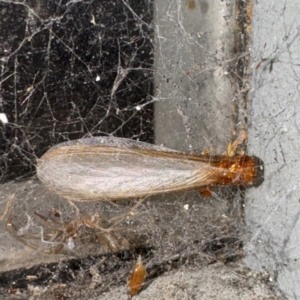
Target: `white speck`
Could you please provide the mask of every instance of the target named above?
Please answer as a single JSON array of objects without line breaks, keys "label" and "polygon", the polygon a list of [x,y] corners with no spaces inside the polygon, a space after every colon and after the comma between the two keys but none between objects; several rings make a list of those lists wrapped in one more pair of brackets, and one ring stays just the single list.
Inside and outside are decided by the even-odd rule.
[{"label": "white speck", "polygon": [[96,82],[100,81],[100,79],[101,79],[99,75],[97,75],[96,80]]},{"label": "white speck", "polygon": [[287,127],[283,125],[280,130],[281,133],[287,133],[288,131]]},{"label": "white speck", "polygon": [[8,123],[8,121],[7,117],[5,113],[0,113],[0,121],[4,124]]},{"label": "white speck", "polygon": [[67,243],[67,245],[68,249],[72,250],[74,247],[75,246],[74,241],[72,237],[69,237]]},{"label": "white speck", "polygon": [[94,14],[93,16],[92,14],[90,22],[94,25],[96,25],[95,20]]},{"label": "white speck", "polygon": [[142,110],[141,109],[141,105],[140,107],[139,105],[134,108],[138,111]]},{"label": "white speck", "polygon": [[188,210],[189,208],[189,204],[185,204],[184,207],[185,210]]},{"label": "white speck", "polygon": [[270,277],[269,280],[271,283],[273,281],[272,277]]}]

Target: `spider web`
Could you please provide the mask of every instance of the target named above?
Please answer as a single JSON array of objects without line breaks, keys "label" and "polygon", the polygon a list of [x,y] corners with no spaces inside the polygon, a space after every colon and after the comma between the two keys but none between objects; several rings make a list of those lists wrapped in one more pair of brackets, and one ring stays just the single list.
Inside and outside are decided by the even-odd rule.
[{"label": "spider web", "polygon": [[[76,209],[67,201],[55,195],[42,186],[36,177],[35,168],[37,160],[51,147],[61,142],[95,136],[108,136],[121,137],[161,145],[190,153],[200,153],[205,147],[222,154],[240,131],[247,129],[247,93],[249,89],[249,57],[248,38],[251,33],[251,4],[228,1],[213,3],[202,1],[157,1],[147,0],[83,1],[26,0],[22,1],[0,1],[0,148],[1,212],[11,194],[15,195],[0,232],[0,239],[8,239],[3,245],[2,270],[7,272],[0,279],[13,294],[17,289],[29,296],[30,282],[19,278],[41,274],[31,281],[35,292],[41,287],[48,286],[42,300],[59,295],[67,295],[76,299],[85,285],[93,288],[91,294],[83,295],[87,298],[118,286],[124,286],[138,255],[142,255],[148,271],[147,285],[166,272],[184,267],[198,270],[212,263],[228,264],[243,289],[247,290],[249,283],[243,280],[244,276],[252,276],[243,265],[240,270],[244,231],[243,208],[244,188],[216,188],[210,199],[202,198],[197,191],[117,202],[76,203]],[[51,286],[50,282],[67,283],[71,276],[80,288],[74,290],[69,286],[64,290]],[[272,295],[272,291],[266,288],[263,295]],[[126,297],[126,291],[122,290],[118,295]],[[44,273],[39,266],[47,263]],[[228,300],[233,297],[228,290]]]}]

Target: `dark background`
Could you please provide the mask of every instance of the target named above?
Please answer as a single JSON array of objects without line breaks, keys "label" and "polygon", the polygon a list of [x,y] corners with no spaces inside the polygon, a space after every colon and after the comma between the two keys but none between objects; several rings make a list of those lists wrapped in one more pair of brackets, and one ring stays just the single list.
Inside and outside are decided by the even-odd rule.
[{"label": "dark background", "polygon": [[50,147],[60,142],[88,136],[106,135],[111,134],[118,137],[124,137],[153,142],[153,104],[146,105],[140,110],[134,109],[138,105],[142,105],[150,101],[153,90],[153,28],[151,24],[153,9],[152,4],[148,0],[140,1],[129,1],[129,9],[121,0],[113,1],[85,1],[75,2],[42,0],[40,1],[24,1],[23,4],[0,3],[0,112],[6,114],[9,123],[0,125],[0,182],[28,177],[34,173],[36,158],[40,157]]}]

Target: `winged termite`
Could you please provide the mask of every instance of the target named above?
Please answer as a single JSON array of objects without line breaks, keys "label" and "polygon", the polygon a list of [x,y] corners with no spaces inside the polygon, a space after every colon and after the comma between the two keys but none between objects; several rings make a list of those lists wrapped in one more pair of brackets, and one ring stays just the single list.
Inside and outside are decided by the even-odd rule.
[{"label": "winged termite", "polygon": [[87,201],[116,200],[132,198],[144,198],[151,195],[180,191],[199,190],[216,185],[258,185],[263,179],[264,168],[261,160],[255,157],[244,155],[240,156],[216,155],[206,155],[189,154],[150,144],[122,138],[106,137],[92,137],[58,144],[45,153],[37,163],[37,174],[40,180],[53,192],[71,201]]}]

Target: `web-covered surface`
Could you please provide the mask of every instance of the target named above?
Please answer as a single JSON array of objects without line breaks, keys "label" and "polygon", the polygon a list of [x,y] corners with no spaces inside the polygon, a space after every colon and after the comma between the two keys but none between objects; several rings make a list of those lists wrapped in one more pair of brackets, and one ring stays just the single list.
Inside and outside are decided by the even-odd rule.
[{"label": "web-covered surface", "polygon": [[4,126],[1,132],[1,150],[3,154],[1,161],[1,182],[27,174],[34,170],[33,163],[35,158],[41,156],[49,146],[62,141],[88,136],[109,134],[131,138],[136,137],[142,140],[153,141],[153,115],[151,105],[139,110],[135,107],[150,102],[153,86],[153,29],[151,22],[153,11],[152,3],[148,1],[135,3],[128,7],[121,1],[115,3],[107,1],[76,2],[35,1],[8,3],[1,1],[1,110],[5,113],[9,123]]},{"label": "web-covered surface", "polygon": [[252,53],[253,67],[253,75],[250,111],[250,149],[256,149],[256,153],[264,160],[266,166],[265,183],[258,189],[249,191],[246,208],[246,220],[249,230],[245,246],[247,264],[270,274],[270,280],[278,280],[279,285],[289,299],[300,299],[299,278],[299,155],[299,63],[299,23],[298,18],[299,4],[286,1],[276,1],[272,5],[267,1],[261,1],[254,6],[253,33],[253,49]]},{"label": "web-covered surface", "polygon": [[[14,268],[33,268],[26,272],[21,269],[2,278],[6,288],[26,290],[30,279],[22,280],[23,276],[41,274],[33,284],[47,286],[55,277],[58,283],[65,283],[73,276],[78,288],[71,292],[79,292],[87,284],[82,278],[96,278],[98,273],[102,276],[93,286],[98,293],[105,292],[115,285],[124,285],[137,254],[142,254],[149,273],[148,282],[165,272],[184,264],[198,267],[218,260],[223,263],[235,261],[242,256],[242,213],[241,204],[243,189],[216,189],[211,199],[203,199],[198,192],[185,193],[117,203],[102,202],[74,205],[46,190],[35,177],[35,166],[38,158],[57,143],[84,137],[110,135],[161,144],[189,152],[199,152],[207,147],[212,147],[219,153],[226,150],[227,145],[238,130],[246,128],[244,97],[248,87],[247,80],[239,80],[239,76],[247,76],[247,67],[243,68],[249,49],[239,52],[239,45],[234,36],[234,30],[241,30],[235,23],[235,3],[227,1],[213,3],[202,1],[119,1],[0,1],[0,60],[1,158],[1,205],[4,209],[8,198],[15,193],[12,204],[2,225],[1,237],[7,240],[3,247],[3,270],[9,270],[13,261]],[[57,267],[47,266],[45,274],[34,266],[41,263],[56,262],[65,258],[72,259],[70,263],[59,263]]]}]

